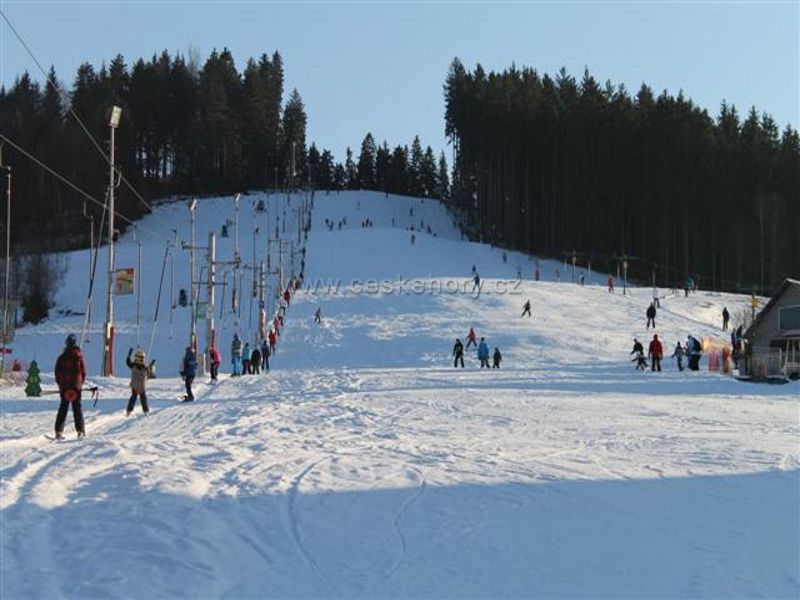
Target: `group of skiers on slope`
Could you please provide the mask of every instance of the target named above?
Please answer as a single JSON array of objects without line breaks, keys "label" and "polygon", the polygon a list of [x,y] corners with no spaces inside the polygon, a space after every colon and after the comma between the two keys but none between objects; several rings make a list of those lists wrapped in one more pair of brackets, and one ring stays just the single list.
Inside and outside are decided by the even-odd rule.
[{"label": "group of skiers on slope", "polygon": [[[679,371],[684,371],[684,359],[687,358],[689,370],[699,370],[699,363],[702,351],[701,342],[689,334],[684,347],[679,340],[671,356],[676,359],[676,364]],[[648,347],[647,357],[651,360],[650,371],[661,371],[661,361],[664,355],[663,344],[655,333]],[[635,356],[631,362],[636,362],[636,370],[647,371],[647,361],[644,351],[644,347],[638,339],[634,337],[634,344],[630,354]]]},{"label": "group of skiers on slope", "polygon": [[[477,352],[477,356],[480,362],[480,368],[490,368],[489,362],[490,354],[489,348],[483,336],[478,344],[475,329],[471,327],[467,336],[467,343],[466,350],[475,345]],[[457,338],[454,345],[452,355],[454,358],[454,368],[458,367],[459,363],[462,368],[464,368],[464,357],[465,348],[460,339]],[[491,368],[500,368],[502,357],[499,348],[495,347],[492,357],[492,364]]]}]

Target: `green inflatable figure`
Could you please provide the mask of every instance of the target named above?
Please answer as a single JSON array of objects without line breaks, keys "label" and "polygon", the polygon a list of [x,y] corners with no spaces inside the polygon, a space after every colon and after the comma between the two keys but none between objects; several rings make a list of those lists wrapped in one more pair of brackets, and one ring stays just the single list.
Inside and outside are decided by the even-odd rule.
[{"label": "green inflatable figure", "polygon": [[40,371],[35,360],[32,360],[28,369],[27,374],[25,393],[29,397],[39,397],[41,394],[40,375]]}]

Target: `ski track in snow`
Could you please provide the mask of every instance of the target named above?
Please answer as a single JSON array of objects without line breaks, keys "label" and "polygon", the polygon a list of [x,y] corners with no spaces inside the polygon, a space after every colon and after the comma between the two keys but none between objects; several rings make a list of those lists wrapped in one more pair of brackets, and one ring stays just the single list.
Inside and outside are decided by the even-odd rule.
[{"label": "ski track in snow", "polygon": [[[532,281],[535,259],[484,245],[462,241],[447,211],[438,202],[357,192],[317,196],[307,255],[306,286],[293,297],[269,374],[231,379],[227,351],[234,328],[229,289],[217,324],[224,359],[218,383],[194,380],[195,403],[181,404],[177,367],[188,332],[188,309],[171,310],[164,296],[153,349],[159,376],[147,384],[152,414],[123,416],[130,390],[119,355],[116,378],[95,377],[100,360],[97,327],[85,347],[91,382],[101,389],[98,404],[83,400],[88,438],[73,442],[72,416],[67,419],[67,442],[50,442],[58,397],[24,398],[22,385],[0,389],[0,597],[182,597],[215,598],[311,597],[797,597],[800,593],[800,516],[799,383],[777,386],[747,384],[707,371],[677,373],[673,360],[665,358],[662,373],[635,373],[628,355],[635,335],[646,345],[653,333],[643,327],[652,289],[631,287],[627,295],[607,293],[604,273],[587,274],[587,286],[573,285],[563,263],[540,260],[541,282]],[[660,289],[659,332],[667,354],[687,336],[726,338],[717,321],[723,304],[736,316],[750,299],[732,294],[674,294]],[[18,330],[14,356],[39,359],[44,389],[54,388],[51,366],[67,333],[75,331],[83,317],[72,315]],[[142,232],[145,297],[152,305],[170,224],[188,237],[188,214],[183,204],[165,204],[148,224],[164,237]],[[451,351],[455,336],[464,339],[470,326],[504,353],[501,370],[479,370],[473,348],[465,353],[466,369],[453,369]],[[253,220],[272,231],[287,197],[244,195],[240,217],[246,240]],[[58,308],[83,309],[86,252],[69,253],[68,286],[56,298]],[[229,199],[202,199],[197,210],[198,236],[234,215]],[[135,302],[118,297],[118,349],[136,345]],[[469,290],[473,263],[483,278],[481,294],[413,293],[408,280],[445,288],[449,280]],[[367,279],[390,282],[377,294],[359,294],[343,287]],[[133,264],[135,247],[127,233],[120,238],[118,265]],[[238,317],[244,333],[250,331],[250,297],[241,294]],[[188,287],[185,253],[177,252],[176,289]],[[423,219],[438,235],[417,232],[413,247],[406,227]],[[516,277],[518,265],[526,280],[505,294],[497,286]],[[342,281],[343,289],[311,288],[315,278]],[[232,256],[232,237],[218,239],[218,258]],[[143,312],[140,337],[148,340],[153,318]],[[75,585],[72,564],[92,564]],[[342,230],[327,231],[323,221],[346,218]],[[268,211],[259,215],[246,206],[264,198]],[[533,318],[519,317],[526,298],[532,302]],[[312,322],[316,307],[322,307],[322,325]],[[98,298],[92,312],[101,315],[103,299]],[[359,228],[367,216],[376,227]]]}]

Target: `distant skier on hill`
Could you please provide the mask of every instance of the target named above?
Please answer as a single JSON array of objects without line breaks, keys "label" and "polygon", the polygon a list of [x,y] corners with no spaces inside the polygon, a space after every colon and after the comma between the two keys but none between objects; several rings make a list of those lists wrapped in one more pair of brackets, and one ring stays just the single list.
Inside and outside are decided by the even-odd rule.
[{"label": "distant skier on hill", "polygon": [[249,372],[256,375],[260,374],[261,360],[261,354],[259,349],[257,345],[255,345],[252,351],[251,356],[250,367]]},{"label": "distant skier on hill", "polygon": [[274,355],[275,351],[276,343],[276,333],[274,328],[269,331],[268,338],[269,345],[270,355]]},{"label": "distant skier on hill", "polygon": [[464,367],[464,362],[463,358],[464,348],[462,342],[457,338],[453,348],[454,364],[454,368],[458,367],[459,361],[463,369]]},{"label": "distant skier on hill", "polygon": [[652,326],[655,330],[656,324],[655,325],[656,310],[656,306],[652,302],[646,310],[647,324],[646,328],[649,329],[652,322]]},{"label": "distant skier on hill", "polygon": [[479,274],[476,273],[473,279],[473,283],[474,283],[472,291],[474,292],[477,288],[478,293],[480,293],[480,278]]},{"label": "distant skier on hill", "polygon": [[467,338],[468,341],[466,347],[468,350],[470,346],[473,345],[477,347],[477,340],[476,342],[477,337],[473,327],[471,327],[468,333]]},{"label": "distant skier on hill", "polygon": [[526,300],[526,301],[523,307],[523,312],[521,316],[522,317],[523,317],[527,314],[528,317],[531,317],[531,305],[530,300]]},{"label": "distant skier on hill", "polygon": [[609,293],[614,293],[615,290],[614,285],[615,287],[615,283],[614,276],[609,274],[607,282],[608,288]]},{"label": "distant skier on hill", "polygon": [[483,368],[484,367],[489,368],[489,350],[488,346],[485,341],[485,338],[482,337],[477,351],[478,357],[480,361],[480,367]]},{"label": "distant skier on hill", "polygon": [[499,348],[495,347],[493,355],[493,363],[492,368],[500,368],[500,363],[502,359],[501,352],[500,354]]},{"label": "distant skier on hill", "polygon": [[261,348],[262,368],[265,372],[269,370],[269,362],[270,350],[268,342],[266,338],[261,342]]},{"label": "distant skier on hill", "polygon": [[321,309],[322,308],[318,307],[315,312],[315,323],[317,324],[321,324]]},{"label": "distant skier on hill", "polygon": [[724,307],[722,312],[722,316],[723,322],[722,330],[725,331],[727,330],[730,317],[727,307]]}]

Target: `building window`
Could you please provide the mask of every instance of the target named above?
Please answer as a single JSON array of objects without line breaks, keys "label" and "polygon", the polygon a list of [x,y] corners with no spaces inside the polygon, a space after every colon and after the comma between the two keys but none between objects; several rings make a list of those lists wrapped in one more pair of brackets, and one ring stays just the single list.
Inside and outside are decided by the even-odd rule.
[{"label": "building window", "polygon": [[779,329],[782,331],[800,329],[800,305],[784,307],[779,309]]}]

